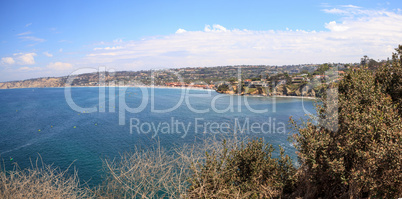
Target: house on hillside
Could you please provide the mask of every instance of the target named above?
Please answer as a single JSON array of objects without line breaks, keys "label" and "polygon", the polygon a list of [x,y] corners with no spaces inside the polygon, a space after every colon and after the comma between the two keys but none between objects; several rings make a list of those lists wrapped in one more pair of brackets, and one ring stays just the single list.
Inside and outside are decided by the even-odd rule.
[{"label": "house on hillside", "polygon": [[246,86],[251,85],[249,84],[253,81],[250,79],[245,79],[244,82],[245,87]]},{"label": "house on hillside", "polygon": [[298,73],[301,71],[298,69],[291,69],[290,72],[291,74]]},{"label": "house on hillside", "polygon": [[286,84],[286,80],[278,80],[278,81],[277,85]]},{"label": "house on hillside", "polygon": [[314,75],[314,79],[319,80],[324,80],[329,79],[329,76],[327,75]]},{"label": "house on hillside", "polygon": [[257,87],[266,87],[267,85],[267,83],[262,81],[253,81],[249,84],[254,86]]},{"label": "house on hillside", "polygon": [[306,80],[305,79],[304,77],[293,77],[292,79],[292,83],[301,83]]}]

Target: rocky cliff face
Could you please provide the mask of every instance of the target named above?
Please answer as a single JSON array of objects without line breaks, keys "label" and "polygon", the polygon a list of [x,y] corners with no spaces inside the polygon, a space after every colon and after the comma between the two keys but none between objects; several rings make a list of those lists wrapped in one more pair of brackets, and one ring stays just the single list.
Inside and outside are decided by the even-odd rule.
[{"label": "rocky cliff face", "polygon": [[60,78],[38,78],[36,79],[20,81],[17,81],[0,83],[0,89],[22,88],[44,87],[63,87],[64,85],[64,81]]},{"label": "rocky cliff face", "polygon": [[[42,78],[38,78],[26,80],[18,81],[6,82],[0,83],[0,89],[26,88],[32,88],[59,87],[64,87],[68,77],[46,77]],[[99,79],[99,75],[96,73],[93,73],[89,74],[82,74],[72,77],[73,79],[71,86],[94,86],[98,85]],[[105,82],[115,80],[113,79],[117,78],[109,75],[104,76]]]},{"label": "rocky cliff face", "polygon": [[[254,95],[271,96],[275,95],[276,96],[296,96],[313,97],[317,97],[316,93],[312,87],[305,85],[307,86],[301,86],[297,88],[294,90],[290,89],[289,86],[285,85],[286,84],[281,84],[276,87],[273,92],[268,92],[268,88],[257,88],[252,91],[248,93],[243,92],[239,94],[242,95]],[[225,94],[237,94],[236,92],[232,91],[217,91],[217,92]]]},{"label": "rocky cliff face", "polygon": [[316,97],[316,92],[311,87],[307,86],[303,87],[302,87],[298,89],[296,94],[300,96],[315,97]]},{"label": "rocky cliff face", "polygon": [[272,94],[273,95],[278,95],[287,96],[288,94],[288,87],[287,89],[286,85],[282,84],[277,86]]}]

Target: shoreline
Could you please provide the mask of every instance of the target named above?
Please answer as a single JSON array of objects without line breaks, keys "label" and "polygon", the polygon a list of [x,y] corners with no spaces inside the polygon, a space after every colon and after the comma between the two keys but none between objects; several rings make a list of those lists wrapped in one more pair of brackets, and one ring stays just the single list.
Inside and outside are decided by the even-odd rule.
[{"label": "shoreline", "polygon": [[296,98],[303,99],[316,100],[321,99],[317,97],[303,96],[297,96],[291,95],[287,96],[283,95],[269,95],[253,94],[243,94],[243,95],[235,93],[227,93],[219,92],[215,90],[218,93],[228,95],[232,95],[252,97],[259,97],[280,98]]},{"label": "shoreline", "polygon": [[242,96],[251,97],[259,97],[276,98],[293,98],[302,99],[315,100],[320,99],[316,97],[312,97],[298,96],[291,96],[275,95],[264,95],[266,96],[262,95],[246,95],[230,94],[221,93],[219,94],[232,95]]},{"label": "shoreline", "polygon": [[[269,96],[267,94],[266,96],[262,95],[246,95],[230,94],[217,92],[215,89],[207,89],[195,87],[176,87],[162,86],[158,86],[138,85],[132,85],[130,86],[123,86],[121,87],[140,88],[148,88],[167,89],[180,89],[197,90],[214,91],[220,94],[230,95],[234,95],[252,97],[259,97],[278,98],[294,98],[301,99],[316,100],[320,98],[315,97],[295,96],[274,95]],[[23,88],[14,88],[0,89],[1,90],[21,89],[34,89],[53,88],[69,88],[67,87],[25,87]],[[118,86],[70,86],[70,88],[84,88],[109,87],[120,87]]]},{"label": "shoreline", "polygon": [[[207,89],[195,87],[176,87],[160,86],[156,86],[138,85],[132,85],[130,86],[68,86],[71,88],[93,88],[106,87],[104,88],[113,87],[120,87],[145,88],[151,88],[174,89],[180,89],[197,90],[202,90],[213,91],[217,91],[213,89]],[[30,87],[12,88],[6,88],[0,89],[0,90],[4,90],[21,89],[38,89],[57,88],[69,88],[64,86],[62,87]]]},{"label": "shoreline", "polygon": [[[320,99],[316,97],[312,97],[298,96],[289,96],[275,95],[275,97],[288,98],[299,98],[304,99],[315,100]],[[271,95],[270,97],[272,97]]]}]

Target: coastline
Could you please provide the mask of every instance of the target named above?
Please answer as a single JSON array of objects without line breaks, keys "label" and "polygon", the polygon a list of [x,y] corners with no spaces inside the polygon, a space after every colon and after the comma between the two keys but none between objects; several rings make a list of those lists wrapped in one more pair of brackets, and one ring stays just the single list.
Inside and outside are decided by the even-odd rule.
[{"label": "coastline", "polygon": [[240,96],[255,97],[259,97],[280,98],[297,98],[301,99],[316,100],[321,99],[317,97],[304,96],[300,96],[288,95],[290,96],[284,95],[270,95],[254,94],[243,94],[243,95],[236,93],[231,93],[219,92],[216,90],[214,90],[218,93],[228,95],[236,95]]},{"label": "coastline", "polygon": [[[289,96],[275,95],[275,97],[286,98],[299,98],[304,99],[315,100],[320,99],[316,97],[312,97],[298,96]],[[271,95],[270,97],[272,97]]]},{"label": "coastline", "polygon": [[316,97],[312,97],[298,96],[291,96],[275,95],[245,95],[231,94],[221,93],[219,94],[234,95],[250,97],[260,97],[277,98],[291,98],[304,99],[313,100],[317,100],[320,99]]},{"label": "coastline", "polygon": [[[68,86],[71,88],[86,88],[107,87],[121,87],[146,88],[156,88],[161,89],[159,88],[168,89],[180,89],[197,90],[202,90],[213,91],[217,91],[213,89],[207,89],[195,87],[177,87],[159,86],[155,86],[139,85],[131,86],[133,85],[129,86]],[[21,89],[33,89],[52,88],[68,88],[65,86],[61,87],[29,87],[11,88],[0,88],[0,90],[4,90]]]},{"label": "coastline", "polygon": [[[131,85],[129,86],[123,86],[121,87],[140,88],[148,88],[167,89],[180,89],[197,90],[214,91],[221,94],[230,95],[239,95],[237,94],[233,94],[223,93],[219,92],[214,89],[207,89],[195,87],[176,87],[162,86],[158,86],[138,85]],[[302,99],[315,100],[320,99],[316,97],[296,96],[291,96],[277,95],[273,95],[267,96],[269,95],[244,95],[242,96],[253,97],[259,97],[278,98],[293,98]],[[0,89],[0,90],[19,89],[25,89],[52,88],[68,88],[66,87],[24,87],[22,88],[16,88]],[[120,87],[118,86],[70,86],[70,88],[84,88],[109,87]]]}]

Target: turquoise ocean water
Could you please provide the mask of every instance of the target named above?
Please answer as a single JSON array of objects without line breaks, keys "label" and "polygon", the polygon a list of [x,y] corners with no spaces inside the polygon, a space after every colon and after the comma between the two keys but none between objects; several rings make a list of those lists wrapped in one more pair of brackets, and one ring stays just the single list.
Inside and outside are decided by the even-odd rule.
[{"label": "turquoise ocean water", "polygon": [[[96,112],[91,112],[73,109],[67,102],[64,88],[36,88],[0,90],[0,157],[4,166],[10,170],[15,162],[22,168],[31,167],[30,159],[35,161],[40,154],[45,164],[52,164],[64,170],[71,165],[77,169],[81,181],[89,181],[89,185],[96,185],[102,181],[102,159],[118,157],[120,153],[132,150],[137,146],[148,147],[154,145],[156,137],[162,145],[167,148],[184,144],[191,144],[197,138],[234,131],[245,134],[251,137],[260,137],[274,145],[281,145],[292,158],[296,159],[294,147],[287,141],[290,131],[288,124],[289,117],[292,116],[296,119],[302,117],[306,118],[305,114],[314,112],[313,101],[293,98],[250,97],[225,95],[206,90],[188,90],[160,88],[155,88],[152,93],[150,88],[107,88],[103,90],[95,87],[85,87],[81,88],[72,88],[70,101],[83,108],[96,108]],[[127,110],[136,107],[141,107],[140,111]]]}]

